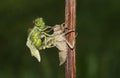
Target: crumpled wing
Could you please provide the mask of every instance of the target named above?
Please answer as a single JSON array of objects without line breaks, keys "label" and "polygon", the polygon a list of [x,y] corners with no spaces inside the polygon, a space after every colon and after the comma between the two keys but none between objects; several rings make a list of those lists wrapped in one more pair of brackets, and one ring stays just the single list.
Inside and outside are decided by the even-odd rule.
[{"label": "crumpled wing", "polygon": [[38,49],[34,46],[29,38],[28,37],[26,44],[30,50],[32,56],[34,56],[40,63],[41,59],[40,54]]}]

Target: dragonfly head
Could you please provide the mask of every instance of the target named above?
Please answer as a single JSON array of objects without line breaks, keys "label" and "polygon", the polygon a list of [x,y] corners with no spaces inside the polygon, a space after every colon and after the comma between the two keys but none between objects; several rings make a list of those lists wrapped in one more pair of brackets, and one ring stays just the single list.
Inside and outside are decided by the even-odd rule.
[{"label": "dragonfly head", "polygon": [[35,26],[40,28],[42,31],[45,27],[45,21],[44,23],[43,18],[40,17],[40,18],[35,19],[34,22]]}]

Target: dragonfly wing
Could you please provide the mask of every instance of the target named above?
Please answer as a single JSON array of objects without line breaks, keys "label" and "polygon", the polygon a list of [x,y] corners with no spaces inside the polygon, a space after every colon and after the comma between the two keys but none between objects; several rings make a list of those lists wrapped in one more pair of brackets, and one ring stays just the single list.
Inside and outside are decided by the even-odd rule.
[{"label": "dragonfly wing", "polygon": [[28,39],[26,44],[30,50],[32,56],[33,56],[40,62],[41,61],[41,57],[38,49],[32,44],[31,40]]}]

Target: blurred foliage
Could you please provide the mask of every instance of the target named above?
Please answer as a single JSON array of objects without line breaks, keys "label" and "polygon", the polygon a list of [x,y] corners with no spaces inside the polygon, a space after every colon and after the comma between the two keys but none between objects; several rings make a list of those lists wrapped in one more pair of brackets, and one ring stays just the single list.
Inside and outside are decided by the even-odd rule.
[{"label": "blurred foliage", "polygon": [[[42,51],[40,51],[42,59],[41,63],[38,63],[36,59],[30,55],[30,51],[29,50],[27,46],[26,48],[26,41],[28,33],[28,28],[32,28],[33,26],[33,20],[38,17],[43,17],[46,23],[46,24],[51,25],[60,24],[64,22],[64,7],[65,1],[63,0],[33,0],[35,1],[29,0],[0,0],[0,54],[0,78],[64,78],[65,73],[64,66],[63,64],[60,68],[59,66],[58,51],[56,48],[49,49]],[[77,78],[120,78],[120,60],[119,62],[120,56],[120,29],[120,0],[77,0],[77,32],[79,33],[77,37],[77,54],[76,52],[77,58]]]}]

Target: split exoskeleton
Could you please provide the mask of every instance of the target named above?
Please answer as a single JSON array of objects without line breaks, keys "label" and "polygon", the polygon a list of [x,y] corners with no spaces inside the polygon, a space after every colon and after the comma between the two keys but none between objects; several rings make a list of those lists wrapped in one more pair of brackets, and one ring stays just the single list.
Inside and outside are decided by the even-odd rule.
[{"label": "split exoskeleton", "polygon": [[[74,32],[76,31],[66,28],[67,27],[63,24],[59,25],[56,25],[52,27],[49,28],[51,28],[50,30],[52,29],[53,30],[53,34],[49,34],[49,31],[48,33],[40,31],[38,32],[42,34],[37,35],[36,33],[37,36],[35,36],[35,39],[37,39],[36,42],[37,40],[40,41],[40,44],[37,48],[31,39],[30,40],[30,36],[32,36],[30,33],[27,40],[27,46],[30,48],[31,54],[37,58],[40,63],[41,59],[40,55],[39,50],[41,50],[54,47],[58,48],[59,52],[59,56],[60,64],[58,65],[61,65],[65,62],[67,57],[68,47],[72,49],[74,48],[75,40],[75,36],[73,42],[72,41],[72,46],[70,42],[68,42],[65,36],[70,33],[73,32]],[[35,33],[35,29],[33,28],[34,29],[30,32],[33,33],[33,30]],[[46,26],[45,26],[46,28],[48,27]],[[39,28],[38,29],[39,31]]]},{"label": "split exoskeleton", "polygon": [[75,40],[75,36],[72,44],[72,45],[68,42],[65,36],[66,35],[70,33],[71,32],[76,32],[73,30],[68,30],[64,25],[64,24],[60,25],[55,25],[53,28],[53,34],[51,36],[47,38],[47,40],[48,38],[47,43],[50,43],[45,47],[48,48],[54,47],[58,48],[59,52],[59,56],[60,64],[58,65],[61,65],[65,62],[67,57],[68,48],[69,46],[72,50],[74,48]]}]

